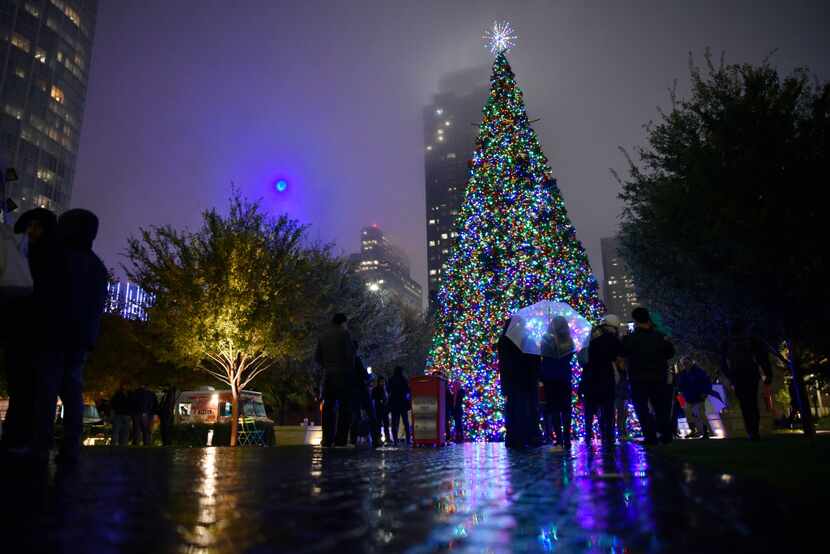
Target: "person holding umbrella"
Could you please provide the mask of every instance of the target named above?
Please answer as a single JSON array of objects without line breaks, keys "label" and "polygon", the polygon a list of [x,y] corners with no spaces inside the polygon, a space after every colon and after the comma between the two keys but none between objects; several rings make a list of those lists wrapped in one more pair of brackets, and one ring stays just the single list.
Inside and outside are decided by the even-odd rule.
[{"label": "person holding umbrella", "polygon": [[571,445],[571,381],[572,375],[571,362],[576,349],[567,320],[562,316],[556,316],[552,321],[547,333],[543,336],[541,348],[542,355],[541,368],[541,377],[543,382],[546,402],[546,408],[552,420],[556,436],[556,444],[568,450]]}]

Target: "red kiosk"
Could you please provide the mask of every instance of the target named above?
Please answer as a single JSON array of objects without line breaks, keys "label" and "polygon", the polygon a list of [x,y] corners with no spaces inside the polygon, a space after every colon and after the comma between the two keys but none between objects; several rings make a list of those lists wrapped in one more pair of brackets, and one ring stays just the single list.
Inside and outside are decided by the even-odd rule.
[{"label": "red kiosk", "polygon": [[413,442],[415,446],[446,446],[446,379],[439,375],[426,375],[410,378],[410,386],[412,398]]}]

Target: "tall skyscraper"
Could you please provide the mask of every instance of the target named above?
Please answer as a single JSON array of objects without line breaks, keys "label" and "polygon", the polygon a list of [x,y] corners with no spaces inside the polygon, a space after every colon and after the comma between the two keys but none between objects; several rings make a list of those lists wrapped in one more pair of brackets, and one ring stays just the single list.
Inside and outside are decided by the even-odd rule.
[{"label": "tall skyscraper", "polygon": [[19,206],[19,213],[33,207],[42,206],[61,213],[70,204],[86,96],[97,9],[97,0],[0,0],[0,32],[2,36],[2,63],[0,72],[0,165],[14,168],[20,179],[6,184],[5,194]]},{"label": "tall skyscraper", "polygon": [[619,239],[615,237],[601,239],[601,248],[605,282],[603,284],[604,300],[608,312],[620,317],[621,321],[626,322],[631,321],[631,311],[639,305],[633,277],[619,250]]},{"label": "tall skyscraper", "polygon": [[482,110],[487,94],[487,87],[479,87],[474,92],[461,96],[451,93],[436,94],[432,104],[424,110],[425,144],[425,187],[427,230],[428,292],[430,304],[435,300],[439,287],[442,268],[448,258],[456,237],[454,223],[463,200],[469,172],[469,161],[473,152]]},{"label": "tall skyscraper", "polygon": [[374,225],[361,229],[361,252],[352,256],[352,261],[356,271],[363,279],[370,291],[382,294],[386,293],[418,312],[422,311],[423,294],[421,285],[411,278],[409,261],[402,250],[388,241],[383,232],[378,226]]}]

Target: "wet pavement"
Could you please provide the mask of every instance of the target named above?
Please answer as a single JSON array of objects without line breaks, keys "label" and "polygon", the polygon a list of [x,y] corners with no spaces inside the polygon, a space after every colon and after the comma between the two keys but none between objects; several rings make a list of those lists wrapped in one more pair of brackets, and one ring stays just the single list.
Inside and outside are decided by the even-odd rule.
[{"label": "wet pavement", "polygon": [[569,455],[546,448],[523,452],[507,451],[502,444],[467,444],[438,449],[322,449],[318,447],[166,449],[86,448],[78,468],[4,468],[2,477],[3,529],[0,551],[16,543],[8,552],[179,552],[183,553],[282,552],[595,552],[767,552],[791,542],[788,526],[794,515],[790,507],[729,475],[703,474],[693,468],[670,464],[637,445],[627,444],[605,451],[580,445]]}]

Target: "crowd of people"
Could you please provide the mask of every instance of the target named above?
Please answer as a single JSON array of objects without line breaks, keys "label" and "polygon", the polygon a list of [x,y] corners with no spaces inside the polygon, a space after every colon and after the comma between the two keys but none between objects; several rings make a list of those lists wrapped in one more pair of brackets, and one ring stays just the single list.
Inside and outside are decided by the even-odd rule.
[{"label": "crowd of people", "polygon": [[22,250],[27,261],[32,285],[17,293],[4,290],[1,298],[3,314],[1,336],[3,341],[9,396],[9,404],[3,429],[2,445],[4,453],[11,456],[42,461],[48,460],[53,440],[58,395],[63,403],[64,432],[57,463],[76,463],[80,451],[83,422],[83,370],[88,352],[97,341],[107,293],[108,272],[92,248],[98,229],[98,218],[90,211],[79,209],[68,210],[60,216],[45,208],[37,208],[21,214],[12,230],[22,237]]},{"label": "crowd of people", "polygon": [[[647,309],[639,307],[632,312],[634,330],[622,335],[619,317],[607,315],[592,331],[588,346],[580,350],[574,342],[567,320],[561,317],[553,318],[541,341],[541,355],[530,354],[507,336],[511,319],[506,321],[497,345],[502,392],[505,398],[506,443],[509,448],[527,448],[551,442],[565,449],[570,448],[572,440],[572,392],[574,357],[584,369],[578,387],[578,394],[582,402],[586,440],[592,441],[595,419],[603,443],[613,444],[618,436],[626,436],[627,404],[632,403],[646,445],[667,444],[679,436],[677,423],[680,412],[684,410],[693,438],[708,438],[712,433],[705,411],[707,397],[718,395],[708,374],[691,359],[683,358],[676,376],[670,370],[670,361],[675,355],[675,349],[669,338],[657,329]],[[771,370],[767,353],[742,322],[737,322],[724,345],[721,373],[732,385],[739,402],[748,436],[755,441],[759,438],[758,386],[760,381],[771,382]],[[543,405],[539,397],[539,383],[543,390]]]},{"label": "crowd of people", "polygon": [[172,444],[172,430],[174,422],[174,412],[177,393],[176,387],[166,386],[160,401],[156,394],[145,385],[129,391],[123,381],[111,398],[107,407],[112,425],[111,446],[142,445],[147,446],[152,444],[152,432],[155,419],[158,415],[162,445],[167,446]]},{"label": "crowd of people", "polygon": [[[384,443],[397,445],[402,439],[406,445],[412,443],[412,433],[409,418],[412,397],[408,380],[401,366],[396,366],[388,380],[379,374],[376,379],[365,367],[358,353],[358,344],[352,337],[348,329],[348,320],[345,314],[339,313],[334,315],[331,325],[319,338],[314,358],[323,371],[322,395],[323,403],[322,426],[322,443],[324,447],[355,445],[363,443],[376,447]],[[402,426],[403,436],[399,435]]]}]

